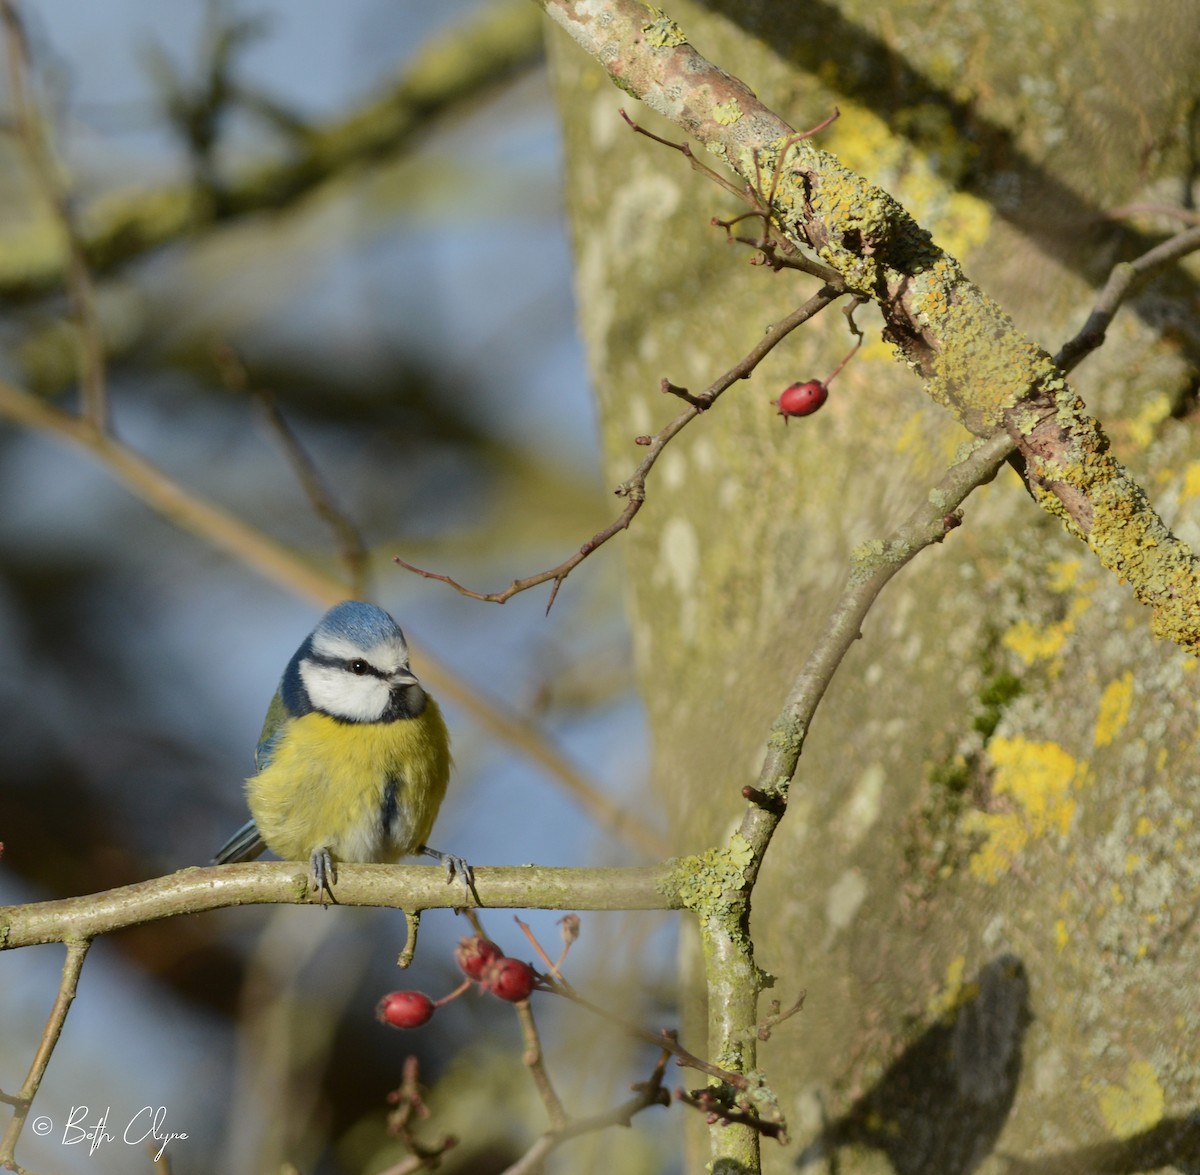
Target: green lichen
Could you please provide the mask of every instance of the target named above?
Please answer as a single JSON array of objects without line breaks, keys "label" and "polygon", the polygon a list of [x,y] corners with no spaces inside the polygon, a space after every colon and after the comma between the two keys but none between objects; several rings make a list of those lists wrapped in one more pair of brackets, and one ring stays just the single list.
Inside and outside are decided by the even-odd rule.
[{"label": "green lichen", "polygon": [[734,833],[727,846],[711,848],[700,854],[677,859],[661,888],[665,894],[698,914],[702,921],[712,916],[724,921],[731,909],[730,895],[740,895],[745,885],[745,873],[753,860],[753,847],[740,833]]},{"label": "green lichen", "polygon": [[674,48],[687,43],[687,38],[680,26],[660,9],[650,6],[649,10],[654,18],[641,26],[648,45],[654,48]]},{"label": "green lichen", "polygon": [[[806,726],[792,715],[784,715],[775,721],[769,734],[768,745],[770,749],[795,757],[800,754],[806,734]],[[776,782],[786,788],[788,782],[786,778]]]},{"label": "green lichen", "polygon": [[874,539],[860,544],[853,549],[851,555],[851,570],[849,580],[850,586],[857,587],[870,578],[882,568],[903,563],[912,555],[912,545],[903,541],[889,541]]}]

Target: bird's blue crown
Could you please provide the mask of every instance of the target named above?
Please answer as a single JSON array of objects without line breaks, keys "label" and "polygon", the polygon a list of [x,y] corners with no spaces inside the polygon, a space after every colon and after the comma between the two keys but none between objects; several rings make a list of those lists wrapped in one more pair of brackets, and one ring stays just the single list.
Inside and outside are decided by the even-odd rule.
[{"label": "bird's blue crown", "polygon": [[323,633],[347,639],[365,650],[384,642],[399,637],[403,641],[403,634],[393,618],[388,613],[374,605],[359,601],[349,600],[340,603],[329,609],[318,624],[313,635]]}]

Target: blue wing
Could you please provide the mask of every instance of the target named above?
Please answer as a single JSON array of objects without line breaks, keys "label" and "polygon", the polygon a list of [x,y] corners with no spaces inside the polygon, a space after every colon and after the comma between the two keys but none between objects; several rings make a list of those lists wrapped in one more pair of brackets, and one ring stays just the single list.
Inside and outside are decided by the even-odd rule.
[{"label": "blue wing", "polygon": [[265,770],[272,760],[275,748],[282,736],[287,722],[293,714],[285,703],[282,688],[276,691],[267,712],[255,753],[255,764],[258,772]]},{"label": "blue wing", "polygon": [[[282,688],[277,690],[268,709],[255,754],[256,769],[261,772],[268,766],[289,717],[289,711],[284,702]],[[235,833],[214,856],[212,864],[223,864],[251,860],[259,856],[267,848],[252,818]]]}]

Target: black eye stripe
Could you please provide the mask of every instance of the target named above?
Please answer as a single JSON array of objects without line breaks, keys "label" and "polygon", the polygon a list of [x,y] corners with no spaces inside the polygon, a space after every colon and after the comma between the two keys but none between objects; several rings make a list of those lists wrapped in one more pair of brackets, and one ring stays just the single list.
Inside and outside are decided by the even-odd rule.
[{"label": "black eye stripe", "polygon": [[381,679],[386,679],[388,674],[376,668],[362,658],[352,658],[346,659],[318,656],[313,656],[308,659],[315,665],[342,670],[357,676],[371,676]]}]

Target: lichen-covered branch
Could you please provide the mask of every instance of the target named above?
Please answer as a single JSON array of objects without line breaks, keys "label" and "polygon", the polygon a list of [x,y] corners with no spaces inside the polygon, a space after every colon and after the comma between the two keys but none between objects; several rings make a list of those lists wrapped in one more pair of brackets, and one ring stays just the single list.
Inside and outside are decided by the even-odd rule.
[{"label": "lichen-covered branch", "polygon": [[726,845],[676,862],[665,879],[671,899],[696,913],[705,956],[709,1014],[708,1054],[715,1064],[745,1075],[746,1087],[722,1092],[737,1115],[714,1135],[714,1171],[722,1161],[728,1170],[758,1170],[759,1137],[765,1129],[745,1124],[746,1118],[783,1132],[783,1116],[772,1091],[756,1070],[758,998],[771,980],[758,969],[750,929],[751,898],[761,864],[787,805],[789,791],[812,719],[844,656],[860,635],[866,615],[889,580],[924,548],[941,541],[962,520],[956,511],[975,488],[993,477],[1014,447],[1010,438],[1001,433],[979,443],[954,466],[913,513],[885,538],[862,544],[855,552],[851,574],[814,649],[805,662],[772,729],[757,785],[743,790],[749,802],[743,820]]},{"label": "lichen-covered branch", "polygon": [[885,316],[884,336],[925,380],[928,393],[977,436],[1004,429],[1016,444],[1030,490],[1040,505],[1091,547],[1106,568],[1128,581],[1138,599],[1152,608],[1154,633],[1200,653],[1200,565],[1195,554],[1166,528],[1137,484],[1110,454],[1107,439],[1044,348],[1022,334],[999,305],[966,278],[961,267],[891,196],[793,132],[742,83],[708,61],[689,44],[682,29],[659,10],[635,0],[538,0],[550,18],[607,69],[614,83],[684,129],[752,185],[771,184],[775,214],[783,233],[840,273],[851,291],[875,300]]}]

